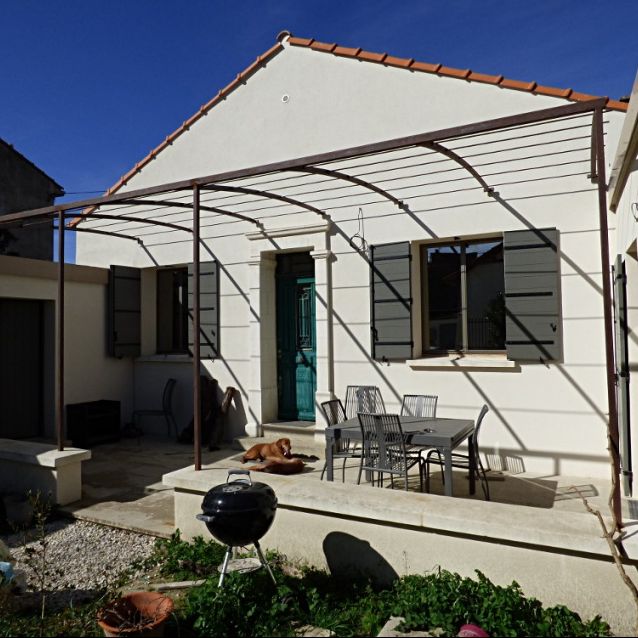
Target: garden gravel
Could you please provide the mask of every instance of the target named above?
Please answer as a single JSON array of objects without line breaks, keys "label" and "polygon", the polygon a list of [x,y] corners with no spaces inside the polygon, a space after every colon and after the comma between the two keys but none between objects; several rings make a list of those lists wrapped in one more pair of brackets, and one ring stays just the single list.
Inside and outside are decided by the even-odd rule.
[{"label": "garden gravel", "polygon": [[[132,563],[138,560],[147,558],[152,552],[155,542],[155,537],[78,520],[57,520],[46,524],[46,548],[48,579],[45,589],[49,591],[85,592],[87,594],[113,586],[123,572],[130,568]],[[18,533],[2,537],[10,549],[12,555],[16,562],[15,568],[25,570],[30,592],[39,589],[37,576],[27,556],[26,548],[32,548],[37,551],[40,546],[39,541],[34,535],[34,530],[30,530],[26,533]]]}]

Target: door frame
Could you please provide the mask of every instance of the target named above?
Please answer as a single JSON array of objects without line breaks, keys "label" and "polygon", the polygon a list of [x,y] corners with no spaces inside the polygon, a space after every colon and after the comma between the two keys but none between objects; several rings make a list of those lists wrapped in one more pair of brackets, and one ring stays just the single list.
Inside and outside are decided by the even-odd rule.
[{"label": "door frame", "polygon": [[[263,433],[262,424],[276,422],[278,413],[277,377],[275,279],[276,255],[282,252],[309,252],[315,263],[316,375],[315,408],[322,402],[333,398],[334,362],[332,335],[332,307],[331,270],[334,256],[330,249],[331,221],[276,229],[250,232],[245,235],[251,244],[248,284],[249,294],[250,352],[246,435],[260,437]],[[318,437],[323,437],[324,421],[320,416],[320,411],[316,409]]]}]

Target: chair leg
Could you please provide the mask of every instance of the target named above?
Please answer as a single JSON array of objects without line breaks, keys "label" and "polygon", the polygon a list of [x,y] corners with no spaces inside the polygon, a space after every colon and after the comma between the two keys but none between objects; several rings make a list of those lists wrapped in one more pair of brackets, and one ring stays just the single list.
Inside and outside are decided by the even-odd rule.
[{"label": "chair leg", "polygon": [[343,461],[342,472],[342,482],[345,483],[345,473],[346,463],[347,459],[345,457]]},{"label": "chair leg", "polygon": [[323,468],[321,473],[320,480],[323,480],[323,478],[327,468],[327,460],[324,464]]},{"label": "chair leg", "polygon": [[477,473],[481,482],[481,486],[486,500],[490,501],[489,485],[485,471],[482,463],[479,457],[478,459],[477,468]]}]

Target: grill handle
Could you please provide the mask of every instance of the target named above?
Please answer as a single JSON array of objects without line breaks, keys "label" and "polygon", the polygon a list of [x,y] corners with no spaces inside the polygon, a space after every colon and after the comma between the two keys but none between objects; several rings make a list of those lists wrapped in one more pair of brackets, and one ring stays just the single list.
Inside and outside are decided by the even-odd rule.
[{"label": "grill handle", "polygon": [[214,516],[211,516],[203,514],[196,514],[196,519],[201,521],[205,523],[210,523],[214,522],[215,518]]},{"label": "grill handle", "polygon": [[229,484],[231,475],[242,475],[243,478],[236,479],[232,482],[243,482],[247,483],[252,486],[252,481],[249,470],[238,469],[228,470],[227,481]]}]

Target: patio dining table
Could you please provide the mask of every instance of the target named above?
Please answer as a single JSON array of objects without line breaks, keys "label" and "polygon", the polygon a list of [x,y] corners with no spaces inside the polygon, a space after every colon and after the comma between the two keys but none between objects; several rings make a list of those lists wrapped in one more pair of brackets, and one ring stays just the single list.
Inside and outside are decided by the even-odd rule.
[{"label": "patio dining table", "polygon": [[[427,417],[399,416],[399,418],[407,445],[438,449],[443,457],[444,462],[445,496],[453,496],[452,451],[465,441],[469,439],[469,446],[471,450],[474,431],[474,421],[470,419],[462,419]],[[353,418],[325,428],[326,446],[326,477],[328,481],[333,481],[333,451],[335,441],[341,437],[356,441],[362,441],[362,433],[358,418]],[[473,455],[470,454],[469,477],[469,486],[470,494],[475,494],[475,471]]]}]

